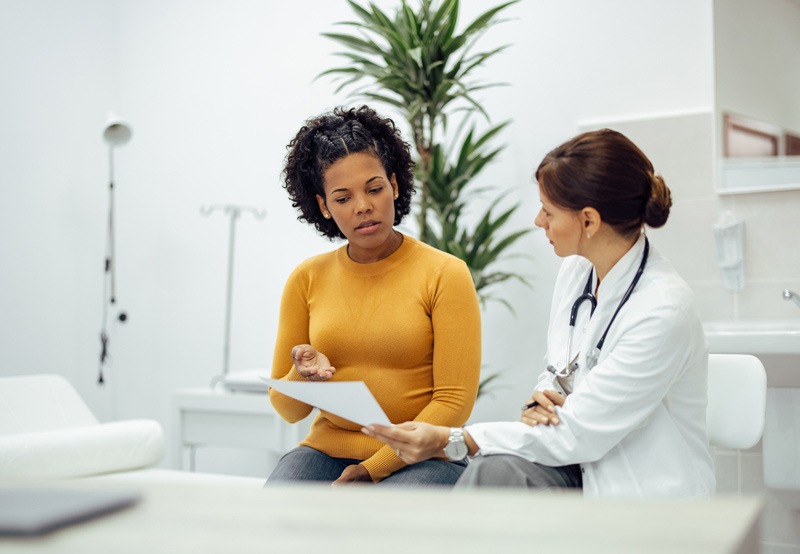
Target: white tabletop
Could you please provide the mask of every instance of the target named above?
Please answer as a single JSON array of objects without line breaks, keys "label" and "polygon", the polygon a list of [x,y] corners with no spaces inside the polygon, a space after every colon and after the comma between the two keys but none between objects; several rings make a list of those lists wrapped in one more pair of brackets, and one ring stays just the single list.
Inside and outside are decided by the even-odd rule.
[{"label": "white tabletop", "polygon": [[[156,553],[323,553],[394,552],[408,554],[431,552],[519,553],[528,552],[614,554],[637,553],[704,554],[757,552],[757,523],[762,501],[757,498],[723,498],[674,502],[638,502],[584,501],[579,494],[533,494],[526,491],[479,491],[386,489],[362,486],[332,489],[328,486],[301,486],[267,489],[247,489],[216,484],[149,484],[134,488],[143,492],[144,500],[133,508],[33,539],[0,539],[0,551],[68,554],[102,552],[147,554]],[[109,487],[110,483],[70,482],[69,487]]]},{"label": "white tabletop", "polygon": [[275,413],[270,402],[269,397],[266,393],[239,391],[233,392],[220,388],[203,387],[197,388],[180,389],[173,391],[173,401],[182,408],[200,408],[210,410],[239,411],[245,411],[249,413]]}]

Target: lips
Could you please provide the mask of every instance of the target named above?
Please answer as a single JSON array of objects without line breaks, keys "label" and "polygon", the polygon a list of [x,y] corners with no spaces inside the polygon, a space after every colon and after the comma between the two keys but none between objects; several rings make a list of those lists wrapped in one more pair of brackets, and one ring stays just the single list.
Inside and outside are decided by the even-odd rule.
[{"label": "lips", "polygon": [[369,234],[375,231],[378,227],[380,223],[379,221],[371,220],[366,220],[358,225],[355,229],[358,233],[365,234]]}]

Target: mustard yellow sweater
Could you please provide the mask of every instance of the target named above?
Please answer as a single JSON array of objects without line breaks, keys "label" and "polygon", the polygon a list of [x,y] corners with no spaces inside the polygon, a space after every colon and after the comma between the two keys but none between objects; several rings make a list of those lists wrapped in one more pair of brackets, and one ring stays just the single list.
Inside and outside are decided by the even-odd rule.
[{"label": "mustard yellow sweater", "polygon": [[[447,426],[462,426],[469,417],[476,398],[480,370],[481,346],[479,303],[469,271],[464,262],[405,235],[401,247],[387,258],[371,264],[358,264],[348,258],[346,245],[332,252],[311,258],[300,264],[289,277],[281,301],[279,328],[273,360],[272,377],[293,381],[305,380],[295,369],[291,359],[292,346],[308,343],[327,356],[336,370],[332,381],[364,381],[393,424],[414,420]],[[361,433],[358,425],[323,411],[313,421],[309,435],[301,443],[333,456],[362,460],[372,479],[377,482],[406,465],[390,447]],[[293,423],[307,417],[313,407],[271,390],[270,399],[277,412],[286,420]]]}]

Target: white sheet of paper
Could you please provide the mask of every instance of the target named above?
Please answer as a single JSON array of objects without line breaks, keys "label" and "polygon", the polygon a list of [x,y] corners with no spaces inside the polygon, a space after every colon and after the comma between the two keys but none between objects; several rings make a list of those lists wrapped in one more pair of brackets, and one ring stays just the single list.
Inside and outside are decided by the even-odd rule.
[{"label": "white sheet of paper", "polygon": [[309,382],[286,381],[269,378],[262,378],[271,387],[285,395],[363,426],[375,423],[389,426],[393,425],[379,404],[363,381]]}]

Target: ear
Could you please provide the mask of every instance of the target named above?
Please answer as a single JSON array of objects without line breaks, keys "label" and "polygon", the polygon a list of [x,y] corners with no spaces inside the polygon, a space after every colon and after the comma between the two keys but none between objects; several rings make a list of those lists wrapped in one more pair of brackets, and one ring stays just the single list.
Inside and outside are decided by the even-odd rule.
[{"label": "ear", "polygon": [[583,233],[592,236],[598,232],[602,223],[602,220],[598,211],[594,208],[590,207],[586,207],[579,211],[583,229]]},{"label": "ear", "polygon": [[393,197],[397,197],[399,193],[399,188],[397,182],[395,173],[393,173],[390,178],[390,181],[392,185],[393,191]]},{"label": "ear", "polygon": [[330,219],[330,213],[328,212],[326,204],[324,199],[318,194],[317,193],[316,197],[321,212],[326,219]]}]

